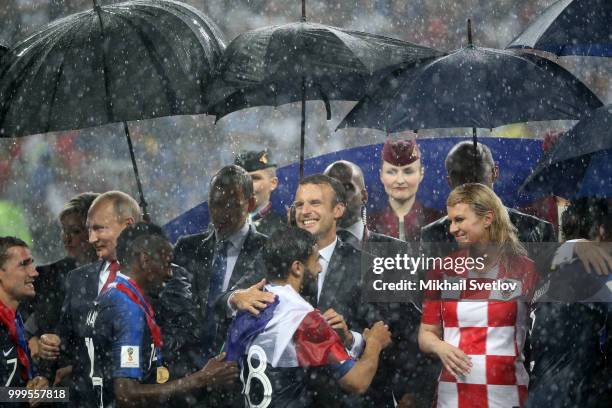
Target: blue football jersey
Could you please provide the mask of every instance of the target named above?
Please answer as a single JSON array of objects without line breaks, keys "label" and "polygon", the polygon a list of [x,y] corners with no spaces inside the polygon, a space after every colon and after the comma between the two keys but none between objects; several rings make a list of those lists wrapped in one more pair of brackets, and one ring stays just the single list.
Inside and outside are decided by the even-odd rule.
[{"label": "blue football jersey", "polygon": [[[85,338],[86,348],[88,352],[90,361],[91,397],[88,402],[95,402],[95,407],[115,407],[113,381],[117,378],[128,378],[136,380],[142,383],[154,383],[158,357],[147,324],[144,311],[125,294],[116,289],[114,285],[104,293],[99,296],[87,318],[89,336]],[[115,282],[131,287],[130,283],[124,275],[119,274]]]}]

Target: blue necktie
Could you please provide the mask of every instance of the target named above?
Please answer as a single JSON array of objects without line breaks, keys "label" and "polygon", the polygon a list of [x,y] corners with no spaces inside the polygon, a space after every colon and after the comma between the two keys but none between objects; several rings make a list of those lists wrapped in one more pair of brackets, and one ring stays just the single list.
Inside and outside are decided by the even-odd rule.
[{"label": "blue necktie", "polygon": [[217,325],[214,314],[214,305],[215,301],[222,292],[224,283],[227,265],[227,241],[218,241],[215,246],[207,300],[206,311],[206,333],[204,333],[204,345],[207,353],[215,354],[216,350],[211,350],[216,335]]}]

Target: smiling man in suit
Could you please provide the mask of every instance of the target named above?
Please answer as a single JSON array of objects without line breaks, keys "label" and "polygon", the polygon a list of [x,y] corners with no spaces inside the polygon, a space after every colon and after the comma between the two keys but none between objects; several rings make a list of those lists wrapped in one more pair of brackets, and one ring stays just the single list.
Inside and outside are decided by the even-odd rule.
[{"label": "smiling man in suit", "polygon": [[[365,345],[361,331],[375,321],[380,320],[378,312],[366,304],[362,303],[362,279],[361,272],[362,252],[337,238],[337,223],[343,216],[345,209],[345,192],[342,184],[335,179],[321,174],[315,174],[301,179],[296,194],[294,203],[297,226],[312,233],[317,241],[321,271],[314,285],[304,288],[303,296],[314,306],[321,310],[326,320],[340,335],[351,355],[357,358],[361,353]],[[217,304],[223,306],[229,305],[233,310],[248,310],[255,314],[275,299],[270,293],[261,291],[265,269],[252,272],[221,298]],[[314,406],[329,406],[333,404],[344,406],[354,406],[354,401],[334,384],[333,379],[321,375],[312,379],[308,387],[315,400]]]},{"label": "smiling man in suit", "polygon": [[88,362],[76,357],[80,355],[86,355],[84,336],[86,325],[86,317],[98,294],[107,288],[115,279],[119,270],[116,254],[116,242],[119,235],[128,225],[141,221],[141,215],[139,205],[132,197],[120,191],[109,191],[97,197],[92,203],[88,212],[86,225],[89,232],[89,242],[93,245],[99,260],[75,269],[69,273],[66,283],[66,293],[56,334],[43,334],[40,339],[40,356],[44,359],[54,361],[60,357],[60,341],[61,343],[61,355],[59,376],[71,371],[74,382],[71,391],[71,400],[77,403],[90,387]]}]

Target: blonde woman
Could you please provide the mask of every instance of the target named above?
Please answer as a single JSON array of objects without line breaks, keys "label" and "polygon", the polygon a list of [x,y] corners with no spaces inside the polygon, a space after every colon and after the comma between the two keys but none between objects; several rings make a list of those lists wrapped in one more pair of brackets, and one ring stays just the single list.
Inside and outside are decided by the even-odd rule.
[{"label": "blonde woman", "polygon": [[515,407],[524,405],[527,394],[528,376],[524,366],[523,349],[528,317],[528,304],[537,279],[534,263],[526,256],[526,251],[517,238],[516,232],[500,199],[488,186],[476,183],[468,183],[453,189],[447,200],[447,209],[451,232],[461,249],[450,255],[440,267],[429,272],[428,283],[441,282],[437,289],[433,284],[426,292],[418,341],[422,351],[436,355],[441,361],[443,366],[438,383],[435,407]]}]

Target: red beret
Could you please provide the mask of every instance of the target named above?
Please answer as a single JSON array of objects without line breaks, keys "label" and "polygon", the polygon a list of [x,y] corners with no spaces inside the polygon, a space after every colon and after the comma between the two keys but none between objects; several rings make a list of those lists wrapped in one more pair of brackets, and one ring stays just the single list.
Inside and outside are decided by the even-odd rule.
[{"label": "red beret", "polygon": [[396,166],[403,166],[411,164],[420,158],[420,150],[415,140],[387,140],[384,145],[382,151],[382,160]]}]

